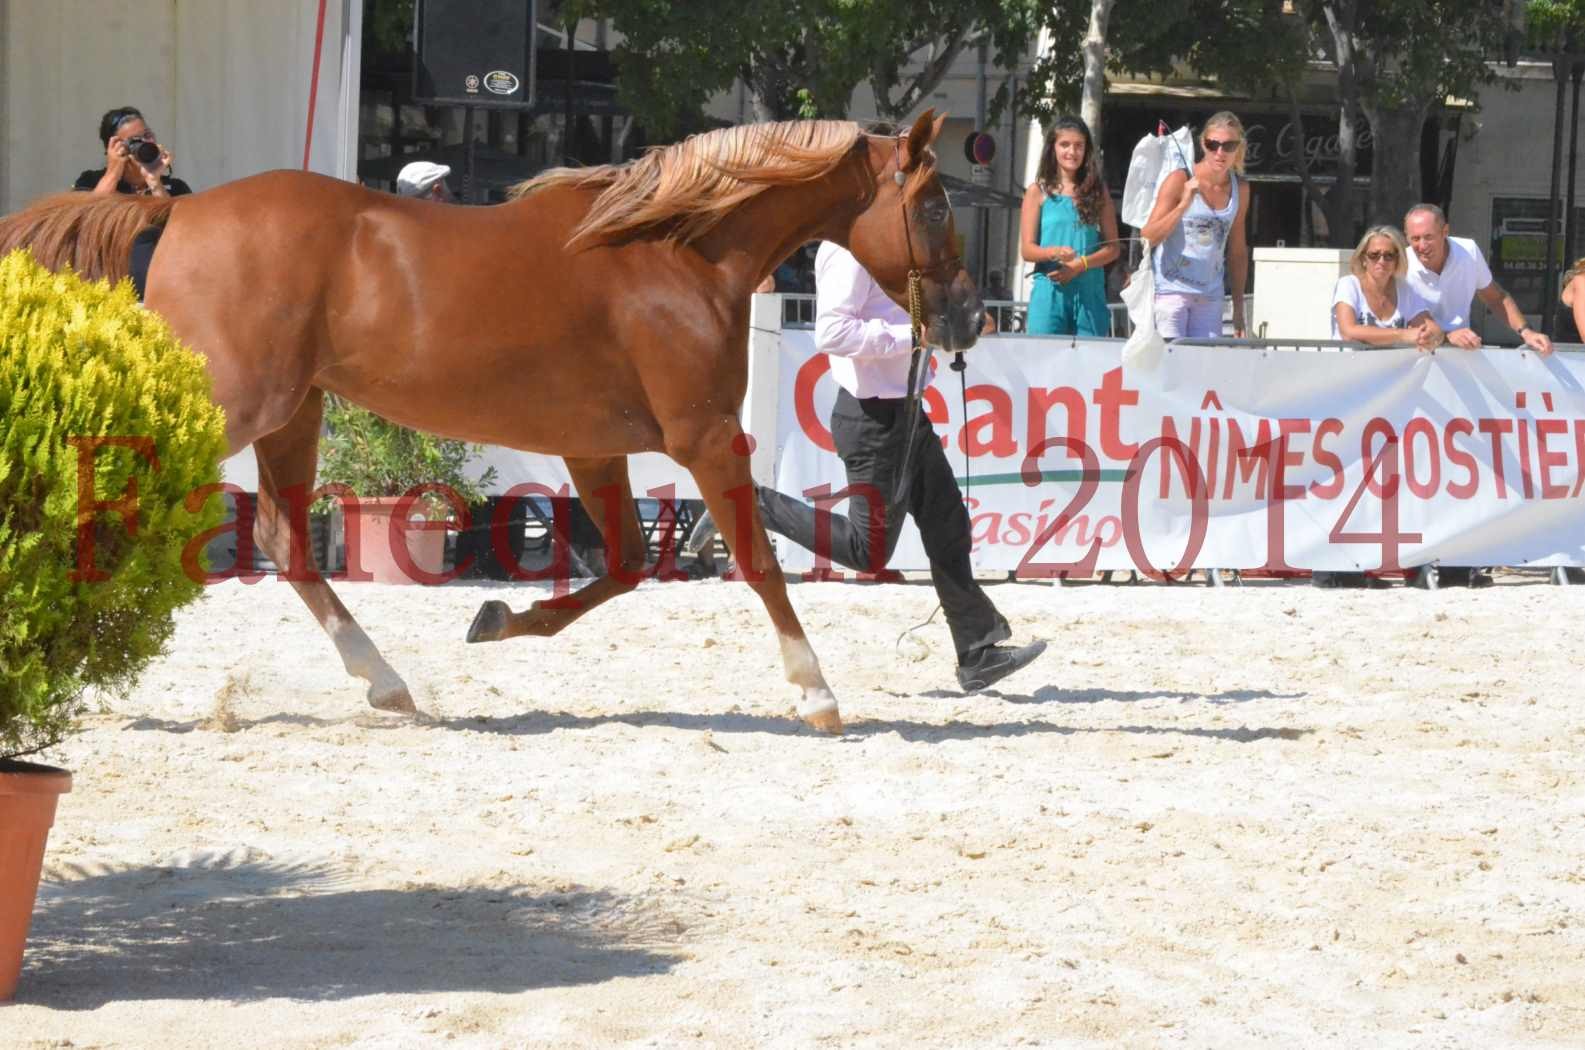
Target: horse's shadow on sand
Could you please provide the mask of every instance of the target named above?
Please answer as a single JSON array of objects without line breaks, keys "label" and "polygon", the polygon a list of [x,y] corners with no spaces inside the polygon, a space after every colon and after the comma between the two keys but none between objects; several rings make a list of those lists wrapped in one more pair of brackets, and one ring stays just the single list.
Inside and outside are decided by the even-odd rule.
[{"label": "horse's shadow on sand", "polygon": [[109,1002],[153,999],[334,1000],[381,994],[449,992],[517,992],[665,972],[684,957],[674,949],[682,926],[644,902],[595,889],[540,893],[520,887],[497,888],[420,886],[397,889],[347,889],[331,869],[266,861],[227,866],[143,866],[43,883],[30,937],[19,1000],[70,1010],[97,1008]]},{"label": "horse's shadow on sand", "polygon": [[[721,734],[809,735],[813,733],[794,716],[736,712],[694,713],[663,711],[632,711],[585,715],[562,711],[533,710],[505,717],[479,715],[438,718],[420,715],[420,723],[439,729],[511,736],[531,736],[617,725]],[[850,739],[893,734],[908,742],[923,743],[1032,736],[1116,733],[1143,735],[1172,735],[1247,743],[1269,740],[1294,740],[1309,735],[1313,730],[1282,727],[1241,727],[1226,729],[1165,725],[1072,726],[1041,720],[978,722],[947,718],[935,723],[901,719],[859,719],[848,720],[843,736]],[[1263,699],[1300,700],[1305,694],[1276,694],[1261,690],[1237,690],[1214,695],[1168,692],[1124,692],[1109,690],[1065,691],[1048,685],[1029,695],[988,692],[981,696],[1016,704],[1059,703],[1089,703],[1151,699],[1239,703]],[[394,728],[410,725],[407,719],[362,713],[345,719],[325,719],[312,716],[280,714],[237,722],[240,730],[277,723],[316,727],[353,724],[366,728]],[[203,727],[203,720],[176,721],[145,717],[122,726],[128,731],[190,732]],[[975,698],[942,690],[920,695],[974,702]]]},{"label": "horse's shadow on sand", "polygon": [[[435,719],[432,724],[443,729],[510,735],[534,735],[591,729],[611,724],[730,734],[808,735],[812,732],[794,717],[732,712],[702,714],[662,711],[642,711],[581,715],[563,711],[531,711],[509,717],[469,716]],[[920,743],[1018,737],[1047,734],[1059,736],[1098,733],[1174,735],[1247,743],[1270,739],[1295,740],[1310,734],[1314,730],[1269,727],[1220,729],[1164,725],[1075,726],[1040,720],[985,722],[946,718],[939,722],[857,718],[846,721],[844,738],[858,738],[894,734],[906,741]],[[1172,692],[1127,692],[1102,689],[1071,691],[1045,685],[1029,695],[987,691],[978,697],[1018,704],[1049,703],[1095,703],[1107,700],[1198,700],[1216,704],[1301,699],[1307,694],[1277,694],[1262,690],[1238,690],[1215,694]],[[929,691],[921,696],[975,704],[977,697],[945,691]]]},{"label": "horse's shadow on sand", "polygon": [[[436,728],[514,736],[523,736],[592,729],[607,725],[625,725],[637,728],[666,728],[687,731],[708,731],[714,734],[757,733],[786,736],[814,734],[794,717],[737,713],[703,714],[657,711],[582,715],[565,712],[535,712],[502,718],[479,716],[438,719],[432,723]],[[1042,721],[999,723],[977,723],[955,720],[928,723],[906,720],[856,718],[845,723],[844,738],[859,738],[893,734],[910,743],[923,743],[1017,737],[1046,734],[1062,736],[1101,733],[1148,735],[1174,735],[1248,743],[1264,740],[1296,740],[1312,733],[1311,729],[1248,727],[1226,729],[1141,725],[1099,726],[1071,726]]]}]

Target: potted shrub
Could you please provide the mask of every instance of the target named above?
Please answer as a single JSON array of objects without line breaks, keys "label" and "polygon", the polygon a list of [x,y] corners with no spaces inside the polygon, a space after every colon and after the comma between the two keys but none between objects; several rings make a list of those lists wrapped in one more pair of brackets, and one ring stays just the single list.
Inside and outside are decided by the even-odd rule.
[{"label": "potted shrub", "polygon": [[56,746],[76,727],[90,689],[115,690],[129,686],[171,636],[173,611],[202,593],[201,532],[220,518],[220,500],[187,497],[217,480],[225,445],[223,412],[211,401],[209,377],[201,358],[178,346],[159,317],[137,306],[128,282],[116,288],[46,271],[20,250],[0,259],[0,1001],[13,995],[57,795],[71,789],[70,773],[20,760]]},{"label": "potted shrub", "polygon": [[[494,481],[495,471],[490,467],[475,481],[464,470],[479,446],[406,428],[334,395],[327,395],[325,418],[329,434],[321,440],[318,484],[347,486],[354,498],[337,501],[346,519],[348,578],[393,583],[424,582],[443,573],[446,529],[456,526],[462,509],[483,502],[485,489]],[[392,523],[397,514],[417,521]]]}]

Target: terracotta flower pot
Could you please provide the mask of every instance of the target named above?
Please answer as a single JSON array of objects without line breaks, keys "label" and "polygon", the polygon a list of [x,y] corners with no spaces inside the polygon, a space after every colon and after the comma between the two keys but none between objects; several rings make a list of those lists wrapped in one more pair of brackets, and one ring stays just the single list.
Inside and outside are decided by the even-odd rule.
[{"label": "terracotta flower pot", "polygon": [[[430,582],[414,574],[413,569],[435,576],[444,571],[445,528],[441,524],[428,522],[422,516],[422,503],[409,503],[410,526],[406,532],[408,563],[404,566],[391,542],[390,522],[402,500],[398,497],[359,498],[355,509],[347,506],[347,572],[354,575],[359,568],[376,582],[407,584]],[[357,531],[355,548],[352,531],[355,527]]]},{"label": "terracotta flower pot", "polygon": [[59,795],[71,789],[71,774],[64,770],[24,762],[0,761],[0,1002],[13,998],[21,969],[23,950],[35,901],[49,829],[53,823]]}]

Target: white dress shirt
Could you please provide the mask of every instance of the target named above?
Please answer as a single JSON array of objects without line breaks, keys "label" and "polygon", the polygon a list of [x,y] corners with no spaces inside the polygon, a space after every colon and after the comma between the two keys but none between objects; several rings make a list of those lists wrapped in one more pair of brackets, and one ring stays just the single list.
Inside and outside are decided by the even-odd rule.
[{"label": "white dress shirt", "polygon": [[1448,255],[1440,274],[1428,270],[1413,251],[1409,251],[1407,282],[1413,290],[1426,304],[1434,321],[1446,332],[1470,327],[1471,308],[1476,292],[1492,284],[1492,275],[1479,247],[1472,239],[1449,237],[1448,242]]},{"label": "white dress shirt", "polygon": [[[907,384],[912,348],[912,333],[908,312],[892,301],[850,252],[831,242],[822,242],[815,258],[816,298],[816,348],[829,355],[833,379],[856,398],[902,398],[908,395]],[[934,372],[933,355],[926,354],[927,366]]]}]

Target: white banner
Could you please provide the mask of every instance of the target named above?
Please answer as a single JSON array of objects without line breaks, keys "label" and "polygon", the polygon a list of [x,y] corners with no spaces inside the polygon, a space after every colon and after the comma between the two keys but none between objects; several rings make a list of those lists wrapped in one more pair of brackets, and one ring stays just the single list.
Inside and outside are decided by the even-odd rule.
[{"label": "white banner", "polygon": [[[1150,371],[1121,366],[1119,341],[990,337],[968,354],[966,415],[957,375],[942,364],[924,400],[970,508],[977,567],[1039,575],[1100,569],[1388,569],[1437,561],[1451,565],[1584,565],[1585,362],[1575,355],[1493,350],[1310,352],[1175,347]],[[841,490],[846,478],[826,430],[836,387],[809,331],[783,331],[775,483],[789,495]],[[911,521],[889,566],[922,570],[928,563]],[[783,566],[800,570],[817,566],[815,555],[778,540]]]}]

